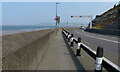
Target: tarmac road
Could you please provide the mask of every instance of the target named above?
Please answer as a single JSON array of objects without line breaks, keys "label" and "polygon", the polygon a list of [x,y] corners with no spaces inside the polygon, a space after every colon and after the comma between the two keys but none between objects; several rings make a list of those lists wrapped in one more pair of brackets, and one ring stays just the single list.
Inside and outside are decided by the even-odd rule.
[{"label": "tarmac road", "polygon": [[107,36],[99,34],[92,33],[86,32],[82,30],[78,29],[69,29],[71,30],[67,30],[72,34],[74,34],[74,37],[78,38],[76,37],[81,37],[83,43],[87,44],[88,46],[95,50],[96,50],[98,46],[100,46],[104,48],[104,56],[111,61],[116,64],[119,65],[118,60],[119,62],[118,58],[120,58],[120,54],[119,56],[120,52],[120,49],[118,49],[120,44],[119,40],[120,38],[117,37]]}]

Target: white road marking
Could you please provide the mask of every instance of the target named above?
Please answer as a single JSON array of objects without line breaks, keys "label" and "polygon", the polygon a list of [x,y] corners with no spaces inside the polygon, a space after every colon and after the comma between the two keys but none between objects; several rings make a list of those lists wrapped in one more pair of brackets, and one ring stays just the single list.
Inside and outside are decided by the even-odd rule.
[{"label": "white road marking", "polygon": [[99,39],[111,42],[116,43],[120,43],[120,42],[111,40],[106,39],[102,38],[89,35],[77,32],[78,31],[74,31],[78,34],[81,34],[89,37]]}]

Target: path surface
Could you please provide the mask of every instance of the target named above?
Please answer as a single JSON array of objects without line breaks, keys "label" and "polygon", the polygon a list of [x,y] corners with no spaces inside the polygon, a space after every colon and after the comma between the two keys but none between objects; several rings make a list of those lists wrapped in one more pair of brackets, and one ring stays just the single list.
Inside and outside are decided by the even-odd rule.
[{"label": "path surface", "polygon": [[[53,40],[46,53],[43,58],[38,67],[38,70],[77,70],[78,68],[78,66],[77,68],[74,62],[68,49],[65,42],[64,41],[63,37],[62,36],[61,32],[60,30]],[[79,65],[79,70],[83,70],[82,66]]]}]

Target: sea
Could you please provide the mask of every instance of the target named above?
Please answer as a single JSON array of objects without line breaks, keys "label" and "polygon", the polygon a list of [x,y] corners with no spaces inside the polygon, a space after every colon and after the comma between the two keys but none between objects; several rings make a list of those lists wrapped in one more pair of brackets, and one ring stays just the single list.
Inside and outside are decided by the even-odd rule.
[{"label": "sea", "polygon": [[43,29],[55,28],[55,26],[35,26],[31,25],[29,26],[25,25],[27,26],[24,25],[22,26],[2,26],[2,28],[0,29],[5,30],[30,30]]},{"label": "sea", "polygon": [[[39,26],[29,25],[30,26],[26,25],[22,25],[18,26],[19,25],[13,26],[6,26],[2,25],[4,26],[0,26],[0,35],[4,35],[13,34],[24,32],[28,32],[32,31],[41,30],[45,29],[56,28],[56,26],[41,26],[37,25]],[[58,28],[62,28],[67,26],[58,26]],[[73,27],[72,25],[71,27]]]}]

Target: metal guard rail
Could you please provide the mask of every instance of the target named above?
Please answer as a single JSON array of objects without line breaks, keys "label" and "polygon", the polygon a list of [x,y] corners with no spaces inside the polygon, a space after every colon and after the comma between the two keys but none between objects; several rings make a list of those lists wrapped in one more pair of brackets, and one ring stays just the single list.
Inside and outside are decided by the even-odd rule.
[{"label": "metal guard rail", "polygon": [[[109,60],[106,58],[102,56],[101,56],[101,58],[100,57],[96,57],[101,55],[103,55],[102,50],[100,52],[99,49],[103,49],[103,48],[100,48],[98,47],[99,49],[97,49],[97,52],[93,50],[94,50],[87,46],[88,46],[81,42],[80,40],[80,43],[81,43],[80,48],[82,48],[84,51],[87,52],[93,59],[96,60],[96,63],[95,63],[96,64],[95,72],[102,72],[102,67],[104,67],[106,70],[110,72],[120,72],[120,67],[113,63],[114,63]],[[75,37],[73,37],[74,35],[69,33],[69,32],[63,29],[63,31],[62,32],[65,37],[65,38],[69,40],[69,38],[71,39],[72,38],[73,40],[71,41],[72,44],[73,44],[72,41],[75,43],[78,44],[78,39],[75,38]],[[101,61],[101,62],[97,62],[97,61]],[[102,54],[99,54],[99,53],[102,53]],[[70,36],[68,36],[69,34]],[[68,38],[68,37],[70,37]],[[71,46],[72,47],[72,45]],[[69,42],[69,41],[68,42]],[[80,51],[79,51],[80,52]],[[76,53],[77,54],[77,53]],[[100,68],[101,67],[101,68]]]}]

